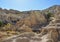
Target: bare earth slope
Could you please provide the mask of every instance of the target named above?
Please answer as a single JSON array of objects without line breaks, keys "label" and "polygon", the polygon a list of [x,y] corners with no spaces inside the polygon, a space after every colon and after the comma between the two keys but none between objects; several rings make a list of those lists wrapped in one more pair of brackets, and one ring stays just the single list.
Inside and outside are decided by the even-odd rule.
[{"label": "bare earth slope", "polygon": [[[21,12],[16,10],[9,9],[11,10],[1,9],[0,7],[0,21],[4,22],[3,23],[2,27],[1,25],[0,28],[0,41],[3,42],[60,42],[60,5],[55,5],[47,9],[41,11],[39,10],[35,10],[31,11],[33,10],[29,11],[25,11]],[[50,16],[51,13],[53,16]],[[49,16],[49,17],[48,18],[48,16]],[[0,24],[1,24],[1,23],[0,22]]]}]

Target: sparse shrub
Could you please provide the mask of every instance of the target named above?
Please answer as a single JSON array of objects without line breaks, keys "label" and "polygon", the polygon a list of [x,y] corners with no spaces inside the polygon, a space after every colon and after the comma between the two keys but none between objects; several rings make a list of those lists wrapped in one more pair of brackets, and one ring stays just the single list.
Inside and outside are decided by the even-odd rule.
[{"label": "sparse shrub", "polygon": [[12,30],[11,26],[13,26],[9,23],[3,27],[3,30],[7,31],[8,30]]},{"label": "sparse shrub", "polygon": [[50,17],[53,17],[53,14],[49,12],[47,14],[47,18],[50,19]]},{"label": "sparse shrub", "polygon": [[3,23],[4,22],[0,21],[0,26],[3,26]]}]

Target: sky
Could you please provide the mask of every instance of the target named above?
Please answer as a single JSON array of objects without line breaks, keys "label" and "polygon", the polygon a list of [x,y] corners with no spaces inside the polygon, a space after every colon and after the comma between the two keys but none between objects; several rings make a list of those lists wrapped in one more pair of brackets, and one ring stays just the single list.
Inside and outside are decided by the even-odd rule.
[{"label": "sky", "polygon": [[13,9],[21,11],[22,11],[35,10],[42,10],[54,5],[60,5],[60,0],[0,0],[0,7],[4,9],[4,8],[9,9]]}]

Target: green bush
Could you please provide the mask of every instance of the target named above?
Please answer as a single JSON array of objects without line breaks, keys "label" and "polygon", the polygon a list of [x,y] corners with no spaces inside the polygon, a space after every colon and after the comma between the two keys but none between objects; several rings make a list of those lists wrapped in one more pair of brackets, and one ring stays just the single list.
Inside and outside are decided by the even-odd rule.
[{"label": "green bush", "polygon": [[0,26],[3,26],[3,23],[4,22],[0,21]]},{"label": "green bush", "polygon": [[50,17],[53,17],[53,14],[49,12],[47,14],[47,19],[50,19]]}]

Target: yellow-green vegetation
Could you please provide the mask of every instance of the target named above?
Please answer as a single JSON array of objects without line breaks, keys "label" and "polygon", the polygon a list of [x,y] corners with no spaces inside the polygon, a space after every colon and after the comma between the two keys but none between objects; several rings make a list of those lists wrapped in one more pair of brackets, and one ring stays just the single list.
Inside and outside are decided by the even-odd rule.
[{"label": "yellow-green vegetation", "polygon": [[9,23],[7,24],[1,29],[5,30],[3,31],[10,30],[12,25]]}]

